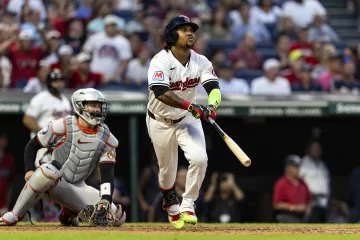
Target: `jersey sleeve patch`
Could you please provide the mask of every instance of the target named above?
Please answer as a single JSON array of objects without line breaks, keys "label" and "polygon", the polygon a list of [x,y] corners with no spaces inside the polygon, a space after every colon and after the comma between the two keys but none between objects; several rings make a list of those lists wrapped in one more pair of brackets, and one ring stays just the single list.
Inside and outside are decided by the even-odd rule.
[{"label": "jersey sleeve patch", "polygon": [[164,81],[164,73],[161,71],[155,71],[152,78],[153,81]]}]

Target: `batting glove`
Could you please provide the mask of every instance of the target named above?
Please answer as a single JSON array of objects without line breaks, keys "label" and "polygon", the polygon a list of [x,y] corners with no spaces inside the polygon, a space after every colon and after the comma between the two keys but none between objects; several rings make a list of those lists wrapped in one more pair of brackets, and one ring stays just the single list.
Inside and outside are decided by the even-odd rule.
[{"label": "batting glove", "polygon": [[216,111],[213,105],[209,105],[205,110],[204,108],[203,119],[206,120],[208,122],[209,122],[208,117],[210,117],[214,120],[216,119],[217,115],[216,116]]},{"label": "batting glove", "polygon": [[202,118],[204,113],[205,107],[203,105],[197,104],[192,103],[192,104],[189,105],[188,110],[196,119]]}]

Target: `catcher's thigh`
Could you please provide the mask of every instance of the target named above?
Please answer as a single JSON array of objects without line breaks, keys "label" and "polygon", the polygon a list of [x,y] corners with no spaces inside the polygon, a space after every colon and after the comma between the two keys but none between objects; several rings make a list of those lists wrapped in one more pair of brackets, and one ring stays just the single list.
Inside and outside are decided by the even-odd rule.
[{"label": "catcher's thigh", "polygon": [[41,199],[45,192],[55,186],[59,179],[61,175],[59,170],[61,166],[56,167],[50,163],[46,163],[39,167],[33,174],[29,180],[25,185],[19,196],[15,205],[13,209],[14,214],[20,217],[24,216],[27,211],[31,208]]},{"label": "catcher's thigh", "polygon": [[[44,198],[57,203],[73,211],[78,213],[88,205],[94,205],[99,202],[101,198],[98,190],[92,187],[85,184],[85,182],[81,182],[76,184],[72,184],[66,181],[62,178],[58,183],[56,187],[49,192],[49,197],[45,193]],[[117,207],[113,202],[112,207],[112,212],[117,212]]]}]

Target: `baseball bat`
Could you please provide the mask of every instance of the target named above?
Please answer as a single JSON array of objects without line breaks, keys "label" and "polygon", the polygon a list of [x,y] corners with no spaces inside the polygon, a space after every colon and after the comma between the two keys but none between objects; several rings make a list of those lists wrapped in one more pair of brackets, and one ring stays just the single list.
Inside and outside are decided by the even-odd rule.
[{"label": "baseball bat", "polygon": [[220,135],[223,139],[229,148],[234,154],[237,158],[245,167],[249,167],[251,165],[251,161],[250,159],[238,145],[225,133],[211,117],[208,117],[208,119],[210,123]]}]

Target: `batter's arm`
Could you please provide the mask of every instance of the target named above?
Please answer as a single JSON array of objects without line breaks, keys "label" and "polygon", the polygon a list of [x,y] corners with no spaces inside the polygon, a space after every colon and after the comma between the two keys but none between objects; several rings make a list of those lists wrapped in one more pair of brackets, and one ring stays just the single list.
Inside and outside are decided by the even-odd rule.
[{"label": "batter's arm", "polygon": [[168,90],[161,95],[157,97],[157,99],[166,104],[172,107],[181,108],[184,101],[185,100],[179,97],[171,91],[169,90]]},{"label": "batter's arm", "polygon": [[37,123],[36,121],[32,116],[25,114],[23,118],[23,123],[29,130],[33,132],[37,132],[41,130],[41,128]]}]

